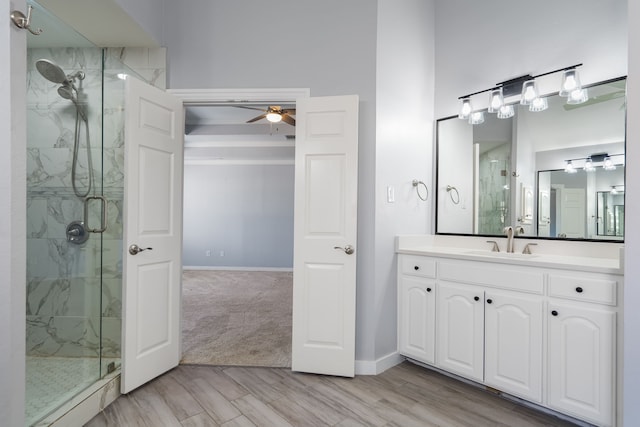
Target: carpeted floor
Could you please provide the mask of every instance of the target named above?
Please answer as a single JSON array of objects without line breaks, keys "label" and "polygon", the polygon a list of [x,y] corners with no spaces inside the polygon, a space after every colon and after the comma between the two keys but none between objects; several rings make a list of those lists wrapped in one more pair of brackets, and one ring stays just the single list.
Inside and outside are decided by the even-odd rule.
[{"label": "carpeted floor", "polygon": [[182,364],[232,365],[239,366],[291,367],[292,293],[292,272],[263,272],[186,270],[183,274],[182,346],[183,350]]}]

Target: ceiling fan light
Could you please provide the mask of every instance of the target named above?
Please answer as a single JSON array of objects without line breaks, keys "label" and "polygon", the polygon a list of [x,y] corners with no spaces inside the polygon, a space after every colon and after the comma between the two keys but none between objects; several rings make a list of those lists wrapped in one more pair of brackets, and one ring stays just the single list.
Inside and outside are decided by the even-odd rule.
[{"label": "ceiling fan light", "polygon": [[519,102],[523,105],[530,105],[534,99],[539,98],[539,94],[537,86],[535,80],[530,80],[523,83],[522,90],[521,101]]},{"label": "ceiling fan light", "polygon": [[568,97],[573,91],[582,89],[579,76],[577,69],[570,69],[564,71],[562,75],[561,85],[559,95],[563,97]]},{"label": "ceiling fan light", "polygon": [[281,121],[282,119],[282,115],[276,112],[270,111],[265,116],[268,121],[272,123],[277,123]]},{"label": "ceiling fan light", "polygon": [[589,100],[588,92],[586,88],[581,88],[573,91],[568,95],[567,104],[571,104],[573,105],[577,104],[581,104]]},{"label": "ceiling fan light", "polygon": [[500,119],[507,119],[513,117],[515,113],[513,105],[504,105],[502,106],[501,106],[497,113],[497,118]]},{"label": "ceiling fan light", "polygon": [[459,113],[458,118],[463,119],[469,119],[470,116],[472,112],[472,106],[470,98],[465,98],[461,100],[461,104]]},{"label": "ceiling fan light", "polygon": [[492,90],[490,96],[490,101],[488,111],[490,113],[497,113],[504,104],[503,90],[500,86],[500,88]]}]

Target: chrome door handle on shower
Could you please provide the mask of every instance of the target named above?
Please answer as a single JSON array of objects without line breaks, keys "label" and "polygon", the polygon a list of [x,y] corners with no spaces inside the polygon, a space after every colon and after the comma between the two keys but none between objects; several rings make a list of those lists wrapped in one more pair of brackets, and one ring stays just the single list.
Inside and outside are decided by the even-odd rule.
[{"label": "chrome door handle on shower", "polygon": [[[97,233],[102,233],[106,230],[107,226],[107,198],[100,196],[89,196],[84,199],[84,223],[86,228],[88,232]],[[91,228],[89,226],[89,200],[100,200],[102,206],[101,227],[97,229]]]},{"label": "chrome door handle on shower", "polygon": [[137,244],[134,244],[130,245],[128,250],[131,255],[135,255],[139,253],[140,252],[147,250],[151,250],[154,249],[150,247],[144,248],[140,248]]},{"label": "chrome door handle on shower", "polygon": [[348,255],[349,255],[353,254],[355,250],[353,246],[349,245],[347,245],[343,248],[344,247],[335,246],[334,249],[338,249],[342,250]]}]

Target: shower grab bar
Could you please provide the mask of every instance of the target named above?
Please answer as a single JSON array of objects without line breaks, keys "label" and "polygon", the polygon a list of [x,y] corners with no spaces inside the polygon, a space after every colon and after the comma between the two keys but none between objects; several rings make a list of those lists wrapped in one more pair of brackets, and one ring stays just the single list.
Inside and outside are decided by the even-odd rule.
[{"label": "shower grab bar", "polygon": [[[88,232],[95,233],[102,233],[106,231],[107,225],[107,198],[100,196],[89,196],[84,199],[84,223],[86,228]],[[90,200],[100,200],[102,208],[101,227],[97,229],[89,227],[89,208]]]}]

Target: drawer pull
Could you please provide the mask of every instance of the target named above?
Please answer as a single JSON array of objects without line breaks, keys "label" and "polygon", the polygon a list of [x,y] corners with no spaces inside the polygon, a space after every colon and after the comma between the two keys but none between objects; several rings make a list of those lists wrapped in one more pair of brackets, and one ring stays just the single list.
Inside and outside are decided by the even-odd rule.
[{"label": "drawer pull", "polygon": [[419,266],[415,265],[417,266],[414,266],[414,270],[417,270],[415,271],[419,270]]},{"label": "drawer pull", "polygon": [[477,296],[475,296],[474,299],[475,301],[479,301],[480,298]]},{"label": "drawer pull", "polygon": [[583,288],[581,287],[576,287],[576,289],[575,289],[577,293],[581,293],[583,292]]},{"label": "drawer pull", "polygon": [[559,313],[555,310],[551,311],[551,313],[553,316],[557,316],[558,314]]},{"label": "drawer pull", "polygon": [[428,292],[431,292],[432,289],[429,287],[430,288],[426,288],[427,293]]},{"label": "drawer pull", "polygon": [[492,302],[492,299],[487,299],[487,303],[490,304],[492,304],[493,300]]}]

